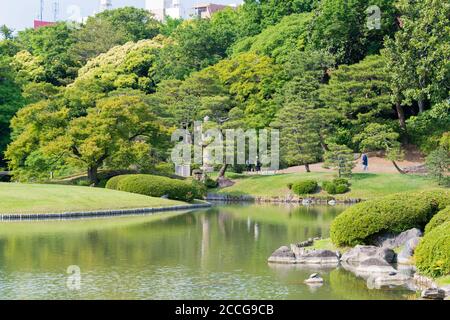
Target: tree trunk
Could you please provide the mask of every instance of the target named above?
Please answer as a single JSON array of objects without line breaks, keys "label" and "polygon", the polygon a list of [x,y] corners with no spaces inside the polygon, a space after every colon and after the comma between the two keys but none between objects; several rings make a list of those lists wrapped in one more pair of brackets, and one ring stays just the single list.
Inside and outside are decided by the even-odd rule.
[{"label": "tree trunk", "polygon": [[309,164],[307,164],[303,165],[305,166],[306,172],[310,173],[311,172]]},{"label": "tree trunk", "polygon": [[392,162],[394,166],[398,171],[398,172],[402,174],[406,174],[397,164],[395,161],[392,161]]},{"label": "tree trunk", "polygon": [[398,116],[400,126],[402,130],[406,132],[406,124],[404,111],[402,106],[399,101],[398,103],[397,101],[396,105],[396,109]]},{"label": "tree trunk", "polygon": [[88,169],[88,177],[90,184],[94,184],[97,185],[99,181],[98,178],[98,167],[96,166],[90,166]]},{"label": "tree trunk", "polygon": [[418,102],[419,109],[419,113],[425,112],[424,111],[424,102],[421,98]]},{"label": "tree trunk", "polygon": [[228,164],[224,164],[221,168],[219,172],[219,174],[217,180],[218,181],[219,179],[224,177],[227,169],[228,168]]}]

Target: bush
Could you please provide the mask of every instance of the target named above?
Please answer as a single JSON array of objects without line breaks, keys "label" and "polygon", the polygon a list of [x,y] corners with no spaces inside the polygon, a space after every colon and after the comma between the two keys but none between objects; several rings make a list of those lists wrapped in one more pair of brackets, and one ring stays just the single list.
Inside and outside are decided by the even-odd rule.
[{"label": "bush", "polygon": [[192,183],[191,181],[194,191],[194,198],[197,199],[203,199],[207,194],[207,186],[203,183],[196,180],[192,180]]},{"label": "bush", "polygon": [[447,206],[450,201],[450,190],[431,190],[431,191],[411,193],[402,193],[360,203],[347,209],[336,218],[332,223],[330,229],[331,238],[334,244],[340,246],[353,246],[359,244],[369,244],[373,237],[379,234],[387,232],[400,233],[412,228],[418,228],[423,229],[435,213],[439,211],[443,206]]},{"label": "bush", "polygon": [[332,194],[336,194],[336,184],[335,184],[331,181],[325,181],[322,183],[322,187],[327,193]]},{"label": "bush", "polygon": [[204,184],[205,184],[205,186],[209,189],[217,188],[218,186],[218,182],[216,180],[212,179],[209,177],[207,177],[207,178]]},{"label": "bush", "polygon": [[434,277],[437,277],[450,274],[450,221],[449,221],[435,228],[424,236],[415,251],[414,259],[415,257],[416,266],[421,273]]},{"label": "bush", "polygon": [[447,222],[450,222],[450,206],[449,206],[435,214],[428,224],[426,225],[425,229],[425,233],[429,233],[432,230],[441,225]]},{"label": "bush", "polygon": [[343,194],[349,191],[350,190],[348,186],[343,184],[337,184],[335,190],[336,194]]},{"label": "bush", "polygon": [[139,174],[135,175],[118,176],[110,179],[107,184],[107,188],[122,191],[140,194],[155,197],[168,196],[169,199],[178,200],[189,202],[193,201],[196,197],[201,195],[204,191],[199,186],[191,181],[172,179],[160,176]]},{"label": "bush", "polygon": [[169,176],[174,175],[174,164],[162,162],[155,165],[155,171],[159,174],[163,176]]},{"label": "bush", "polygon": [[316,181],[312,180],[302,180],[304,181],[299,181],[293,184],[292,187],[293,192],[298,195],[310,194],[315,192],[316,191],[318,187],[318,183]]},{"label": "bush", "polygon": [[336,194],[342,194],[347,192],[351,189],[349,188],[350,184],[348,180],[343,178],[337,178],[332,181],[324,181],[322,184],[323,189],[328,193],[333,195]]}]

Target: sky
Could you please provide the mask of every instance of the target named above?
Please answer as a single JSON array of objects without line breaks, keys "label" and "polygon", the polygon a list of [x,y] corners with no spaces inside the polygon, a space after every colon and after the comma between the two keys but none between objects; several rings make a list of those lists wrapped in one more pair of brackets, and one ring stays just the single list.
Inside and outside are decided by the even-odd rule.
[{"label": "sky", "polygon": [[[0,26],[4,24],[16,31],[22,30],[26,28],[33,27],[33,20],[39,17],[40,0],[0,0]],[[98,10],[100,1],[98,0],[59,0],[60,6],[59,20],[65,20],[71,17],[78,16],[85,17],[91,15]],[[112,0],[113,8],[128,6],[134,6],[144,8],[145,4],[145,0]],[[56,0],[44,0],[44,5],[43,20],[48,21],[53,21],[53,3]],[[209,2],[221,4],[233,4],[241,2],[240,0],[216,0],[209,1],[199,0],[200,3]],[[77,12],[76,8],[79,8],[80,14]]]}]

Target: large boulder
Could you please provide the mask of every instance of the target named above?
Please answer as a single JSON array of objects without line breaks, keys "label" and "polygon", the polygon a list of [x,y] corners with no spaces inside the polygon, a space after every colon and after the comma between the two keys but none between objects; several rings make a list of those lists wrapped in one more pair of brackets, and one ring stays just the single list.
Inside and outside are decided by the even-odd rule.
[{"label": "large boulder", "polygon": [[291,249],[295,256],[297,263],[302,264],[309,264],[332,265],[338,265],[339,261],[340,253],[335,251],[327,250],[322,250],[310,249],[297,245],[291,245]]},{"label": "large boulder", "polygon": [[411,259],[414,254],[415,249],[419,243],[421,239],[420,237],[415,237],[410,239],[406,242],[404,247],[401,251],[397,256],[397,263],[402,264],[410,264],[412,263]]},{"label": "large boulder", "polygon": [[394,251],[390,249],[386,248],[382,248],[374,246],[357,245],[352,249],[342,255],[341,261],[353,264],[358,264],[367,259],[372,258],[377,258],[383,260],[387,263],[391,263],[395,262],[396,255]]},{"label": "large boulder", "polygon": [[411,282],[412,278],[403,273],[391,272],[392,273],[384,274],[378,274],[369,276],[367,280],[367,285],[369,289],[379,289],[386,286],[401,286],[407,284],[410,280]]},{"label": "large boulder", "polygon": [[373,244],[377,246],[382,247],[393,249],[405,245],[411,238],[419,238],[423,236],[422,230],[415,228],[403,232],[399,234],[390,234],[392,233],[384,234],[379,236],[374,239]]},{"label": "large boulder", "polygon": [[286,246],[282,246],[272,253],[273,254],[269,257],[268,262],[275,263],[296,263],[296,258],[293,252],[290,248]]},{"label": "large boulder", "polygon": [[445,291],[441,289],[437,288],[429,288],[424,290],[423,290],[421,294],[421,298],[426,299],[439,300],[443,300],[445,297]]}]

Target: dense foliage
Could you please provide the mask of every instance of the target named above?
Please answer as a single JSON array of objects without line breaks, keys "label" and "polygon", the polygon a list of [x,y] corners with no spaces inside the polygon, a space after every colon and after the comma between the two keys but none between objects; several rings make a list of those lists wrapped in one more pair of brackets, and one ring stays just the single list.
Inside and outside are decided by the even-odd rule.
[{"label": "dense foliage", "polygon": [[430,232],[437,227],[447,222],[450,222],[450,206],[449,206],[435,214],[428,224],[426,225],[425,229],[425,233],[429,233]]},{"label": "dense foliage", "polygon": [[448,221],[428,232],[427,232],[419,244],[415,251],[414,257],[416,266],[421,273],[435,277],[437,277],[450,274],[450,221]]},{"label": "dense foliage", "polygon": [[[89,170],[94,184],[96,169],[144,169],[169,161],[171,131],[180,127],[193,128],[193,122],[209,117],[209,127],[250,129],[275,128],[281,131],[281,165],[288,166],[308,165],[322,161],[340,175],[351,175],[355,154],[365,151],[383,151],[399,170],[396,161],[402,160],[405,144],[413,144],[430,157],[428,163],[433,176],[444,182],[446,155],[439,145],[443,135],[450,131],[449,112],[449,3],[445,1],[370,0],[247,0],[243,5],[218,11],[209,19],[168,19],[160,24],[146,10],[129,7],[105,11],[89,18],[82,24],[61,22],[51,26],[14,32],[4,25],[0,30],[0,145],[0,163],[8,165],[17,180],[43,180],[49,177]],[[110,123],[115,119],[125,127],[134,125],[143,118],[152,125],[152,133],[111,130]],[[107,97],[111,104],[117,104],[117,112],[102,120],[98,119]],[[137,110],[124,102],[138,99],[142,109]],[[99,121],[108,125],[90,128]],[[382,14],[380,20],[375,19],[378,8]],[[123,118],[120,109],[129,115]]]},{"label": "dense foliage", "polygon": [[330,231],[332,242],[339,246],[353,246],[359,244],[369,244],[373,237],[386,232],[399,233],[412,228],[418,228],[423,229],[433,216],[441,208],[450,204],[450,191],[446,190],[432,190],[432,191],[412,193],[402,193],[364,202],[353,206],[347,209],[334,220],[331,226]]}]

